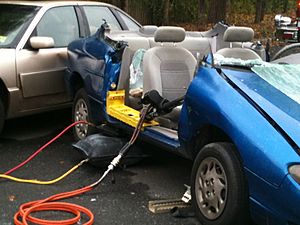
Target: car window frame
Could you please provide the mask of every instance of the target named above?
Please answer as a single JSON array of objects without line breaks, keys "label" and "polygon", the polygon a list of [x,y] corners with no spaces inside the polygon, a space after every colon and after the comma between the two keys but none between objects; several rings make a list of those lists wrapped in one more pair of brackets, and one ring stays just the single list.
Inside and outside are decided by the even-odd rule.
[{"label": "car window frame", "polygon": [[74,7],[76,15],[77,20],[79,27],[79,38],[84,38],[86,35],[86,27],[84,21],[84,16],[86,15],[83,15],[81,10],[79,6],[77,5],[72,6]]},{"label": "car window frame", "polygon": [[127,17],[133,22],[140,28],[143,26],[138,22],[135,19],[125,12],[119,9],[115,8],[111,8],[112,11],[115,16],[120,22],[123,28],[125,28],[122,30],[130,30],[127,25],[125,21],[123,19],[120,14],[121,13],[125,16]]},{"label": "car window frame", "polygon": [[84,37],[87,37],[91,35],[90,32],[90,30],[88,20],[85,12],[83,7],[87,5],[79,5],[77,6],[80,12],[82,18],[82,22],[84,33]]},{"label": "car window frame", "polygon": [[[27,30],[30,26],[34,19],[37,15],[39,11],[40,11],[42,7],[40,6],[35,6],[33,4],[33,7],[35,7],[35,11],[33,17],[26,22],[14,39],[10,44],[2,47],[0,48],[11,48],[16,49],[18,45],[22,39]],[[9,5],[15,5],[17,4],[9,3]],[[4,6],[4,3],[3,4]]]},{"label": "car window frame", "polygon": [[[35,50],[31,47],[30,42],[30,38],[38,35],[37,32],[37,27],[40,22],[43,18],[46,13],[53,9],[63,7],[72,7],[74,11],[77,22],[78,27],[79,31],[79,37],[75,39],[73,40],[75,40],[81,37],[81,32],[85,33],[82,31],[80,19],[81,14],[80,16],[77,9],[76,11],[76,5],[62,5],[60,6],[56,6],[46,9],[40,17],[38,21],[37,21],[33,30],[22,49],[33,50]],[[63,48],[67,48],[68,44],[67,46],[54,46],[53,49]]]},{"label": "car window frame", "polygon": [[[84,7],[90,6],[95,7],[104,7],[109,9],[109,10],[112,14],[118,23],[121,29],[121,31],[127,29],[127,27],[124,23],[124,21],[119,18],[121,16],[116,16],[115,12],[114,12],[113,8],[107,5],[81,5],[77,7],[79,7],[82,14],[82,16],[85,22],[84,22],[86,29],[85,28],[87,37],[88,36],[92,35],[90,31],[88,19],[85,12]],[[100,26],[99,27],[100,29]]]}]

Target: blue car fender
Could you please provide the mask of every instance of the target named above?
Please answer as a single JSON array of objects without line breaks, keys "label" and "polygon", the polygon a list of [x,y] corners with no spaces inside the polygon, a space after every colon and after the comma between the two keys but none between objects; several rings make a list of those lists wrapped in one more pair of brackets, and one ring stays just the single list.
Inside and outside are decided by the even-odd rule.
[{"label": "blue car fender", "polygon": [[279,186],[288,172],[288,164],[298,156],[288,143],[260,113],[237,90],[235,90],[217,70],[208,66],[202,66],[188,89],[185,102],[181,113],[179,135],[182,144],[192,151],[193,148],[188,143],[194,143],[201,133],[201,129],[208,125],[216,127],[224,132],[231,140],[235,145],[239,152],[245,168],[256,176],[275,186]]}]

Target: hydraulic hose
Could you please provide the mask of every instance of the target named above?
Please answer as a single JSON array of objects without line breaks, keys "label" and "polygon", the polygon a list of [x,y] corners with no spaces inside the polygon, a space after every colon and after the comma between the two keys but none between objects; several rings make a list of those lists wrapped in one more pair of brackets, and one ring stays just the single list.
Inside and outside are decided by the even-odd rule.
[{"label": "hydraulic hose", "polygon": [[[81,219],[81,214],[85,214],[88,218],[88,221],[82,225],[89,225],[93,224],[94,220],[94,216],[92,212],[88,209],[84,207],[74,204],[63,202],[54,202],[56,201],[69,198],[80,195],[89,191],[90,191],[94,188],[90,186],[86,186],[86,187],[72,191],[58,194],[49,197],[43,200],[39,200],[26,203],[20,206],[19,210],[14,217],[14,221],[15,225],[28,225],[28,222],[45,225],[53,225],[57,224],[64,225],[78,224]],[[66,212],[75,215],[75,217],[65,220],[44,220],[33,216],[30,214],[37,212],[45,211],[49,211],[49,210]]]},{"label": "hydraulic hose", "polygon": [[[56,202],[56,201],[69,198],[83,194],[92,190],[101,183],[108,174],[118,165],[120,161],[128,152],[130,148],[136,141],[142,128],[143,123],[148,112],[150,108],[149,104],[148,106],[143,109],[141,113],[140,119],[136,128],[135,129],[129,142],[125,144],[116,157],[112,161],[105,172],[103,174],[98,180],[92,184],[80,189],[75,190],[54,195],[42,200],[33,201],[25,204],[21,205],[18,212],[14,215],[14,221],[16,225],[27,225],[31,223],[46,225],[57,225],[55,224],[65,225],[78,224],[82,218],[82,214],[85,214],[89,219],[82,225],[92,225],[94,222],[94,216],[92,212],[88,209],[79,205],[63,202]],[[32,216],[32,213],[44,211],[49,211],[49,210],[66,212],[74,215],[74,217],[70,219],[64,220],[45,220]]]},{"label": "hydraulic hose", "polygon": [[87,124],[93,126],[94,126],[93,124],[86,121],[78,121],[73,123],[67,127],[56,136],[44,145],[38,149],[35,153],[30,156],[24,161],[18,165],[13,168],[9,170],[4,173],[6,175],[8,175],[12,173],[25,165],[38,155],[41,152],[51,144],[54,142],[70,129],[75,126],[79,124]]},{"label": "hydraulic hose", "polygon": [[66,177],[80,167],[84,163],[89,161],[87,159],[82,161],[81,162],[70,169],[65,173],[59,177],[55,179],[48,181],[43,181],[27,179],[24,179],[11,176],[10,175],[0,174],[0,178],[2,178],[10,180],[17,182],[24,183],[36,184],[41,185],[50,185],[58,182]]}]

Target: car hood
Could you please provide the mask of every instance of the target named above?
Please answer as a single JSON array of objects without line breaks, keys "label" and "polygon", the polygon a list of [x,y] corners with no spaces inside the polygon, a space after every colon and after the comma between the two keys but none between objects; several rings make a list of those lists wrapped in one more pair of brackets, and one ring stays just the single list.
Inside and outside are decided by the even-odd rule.
[{"label": "car hood", "polygon": [[300,104],[290,98],[279,90],[274,87],[255,73],[250,71],[240,71],[228,69],[223,69],[223,73],[243,92],[251,99],[278,125],[295,143],[299,149],[300,143]]}]

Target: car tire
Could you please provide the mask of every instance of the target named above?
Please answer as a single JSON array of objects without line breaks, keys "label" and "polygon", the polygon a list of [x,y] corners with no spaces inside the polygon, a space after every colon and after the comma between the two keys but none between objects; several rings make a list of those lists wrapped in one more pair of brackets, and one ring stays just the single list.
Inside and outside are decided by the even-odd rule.
[{"label": "car tire", "polygon": [[[87,121],[93,123],[93,121],[91,121],[91,109],[86,91],[82,88],[77,91],[73,102],[72,113],[73,122],[82,121],[80,120]],[[91,126],[86,124],[79,124],[75,126],[74,125],[73,132],[75,140],[81,140],[94,133],[95,129]]]},{"label": "car tire", "polygon": [[194,162],[191,177],[191,185],[192,201],[196,216],[200,221],[202,225],[242,225],[250,224],[248,192],[242,164],[234,145],[227,143],[212,143],[203,147],[198,154]]},{"label": "car tire", "polygon": [[0,100],[0,135],[4,126],[5,118],[5,110],[3,102]]}]

